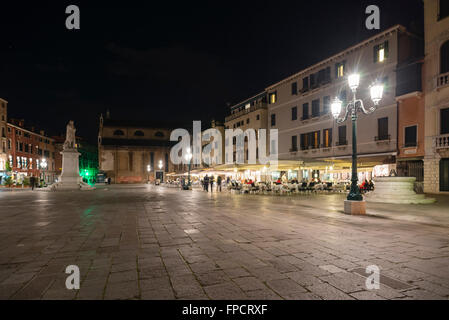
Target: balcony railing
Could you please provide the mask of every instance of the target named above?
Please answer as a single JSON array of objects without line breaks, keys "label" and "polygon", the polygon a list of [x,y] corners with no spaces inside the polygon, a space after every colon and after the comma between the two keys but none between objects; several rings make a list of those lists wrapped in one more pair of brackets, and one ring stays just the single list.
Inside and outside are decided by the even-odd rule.
[{"label": "balcony railing", "polygon": [[247,109],[245,109],[239,112],[232,114],[229,116],[225,118],[225,122],[231,121],[249,113],[253,112],[260,109],[267,109],[267,104],[265,103],[259,103]]},{"label": "balcony railing", "polygon": [[435,145],[436,149],[438,149],[449,148],[449,134],[444,134],[446,135],[442,135],[435,137]]},{"label": "balcony railing", "polygon": [[382,135],[380,136],[376,136],[375,139],[376,142],[390,141],[391,139],[391,135]]},{"label": "balcony railing", "polygon": [[346,146],[348,145],[348,141],[346,140],[340,140],[342,141],[337,141],[336,144],[336,146]]},{"label": "balcony railing", "polygon": [[449,85],[449,71],[448,73],[442,74],[437,77],[437,89],[444,87]]}]

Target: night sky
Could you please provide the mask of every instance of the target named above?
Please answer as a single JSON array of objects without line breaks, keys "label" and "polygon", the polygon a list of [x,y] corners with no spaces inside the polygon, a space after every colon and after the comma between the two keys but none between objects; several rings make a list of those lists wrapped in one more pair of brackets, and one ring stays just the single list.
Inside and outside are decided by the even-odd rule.
[{"label": "night sky", "polygon": [[[209,1],[205,2],[195,1],[110,1],[33,1],[28,4],[17,1],[3,1],[0,5],[0,96],[9,102],[8,117],[25,118],[27,123],[38,125],[53,134],[63,133],[68,120],[73,119],[78,130],[77,134],[91,141],[96,141],[99,114],[110,108],[112,118],[183,121],[200,120],[209,122],[212,118],[222,120],[228,111],[227,103],[236,103],[262,91],[268,86],[356,43],[378,32],[365,30],[365,8],[370,4],[377,4],[381,10],[381,31],[399,23],[422,33],[422,0],[352,1]],[[81,30],[67,30],[65,8],[70,4],[79,5],[81,13]]]}]

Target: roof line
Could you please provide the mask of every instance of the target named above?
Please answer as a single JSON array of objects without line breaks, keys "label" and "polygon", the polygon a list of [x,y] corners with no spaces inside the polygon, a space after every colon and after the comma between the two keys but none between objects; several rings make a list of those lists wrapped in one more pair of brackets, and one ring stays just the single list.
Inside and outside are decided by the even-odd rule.
[{"label": "roof line", "polygon": [[321,65],[327,64],[329,62],[348,53],[350,51],[356,50],[363,46],[375,41],[380,38],[382,38],[393,32],[400,31],[405,32],[406,28],[399,24],[398,24],[388,29],[352,46],[330,57],[300,71],[268,87],[264,90],[268,91],[280,85],[293,79],[314,69]]},{"label": "roof line", "polygon": [[253,99],[263,95],[267,93],[264,91],[261,92],[251,97],[240,102],[235,104],[230,107],[232,110],[235,107],[245,103],[251,100],[253,100]]}]

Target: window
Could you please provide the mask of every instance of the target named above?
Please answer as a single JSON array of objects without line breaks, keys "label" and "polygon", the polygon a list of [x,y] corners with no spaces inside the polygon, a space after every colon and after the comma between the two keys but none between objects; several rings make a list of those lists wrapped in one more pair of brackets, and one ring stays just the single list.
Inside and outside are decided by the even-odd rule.
[{"label": "window", "polygon": [[309,105],[310,104],[307,103],[303,104],[303,113],[302,120],[306,120],[309,119]]},{"label": "window", "polygon": [[308,141],[308,135],[306,134],[301,134],[300,138],[301,150],[307,150],[309,146]]},{"label": "window", "polygon": [[276,124],[276,116],[277,115],[273,114],[271,116],[271,126],[275,126]]},{"label": "window", "polygon": [[5,129],[6,128],[2,127],[2,137],[6,137]]},{"label": "window", "polygon": [[303,92],[304,92],[308,91],[309,87],[309,78],[307,77],[305,78],[303,78]]},{"label": "window", "polygon": [[323,130],[323,147],[327,148],[332,147],[332,128]]},{"label": "window", "polygon": [[291,87],[292,95],[297,95],[298,91],[298,89],[297,82],[295,82],[291,84]]},{"label": "window", "polygon": [[440,52],[440,61],[441,59],[440,66],[440,72],[441,74],[448,73],[449,71],[449,41],[446,41],[442,46]]},{"label": "window", "polygon": [[16,162],[17,168],[21,168],[21,161],[19,156],[16,157]]},{"label": "window", "polygon": [[297,107],[293,107],[292,110],[292,121],[298,120],[297,119]]},{"label": "window", "polygon": [[416,147],[417,145],[417,126],[415,125],[413,126],[405,127],[405,141],[404,147],[408,148],[409,147]]},{"label": "window", "polygon": [[113,134],[115,136],[124,136],[124,132],[121,130],[115,130]]},{"label": "window", "polygon": [[292,136],[292,144],[291,151],[297,151],[297,136],[295,135],[296,136]]},{"label": "window", "polygon": [[326,96],[324,97],[323,98],[323,113],[325,114],[329,113],[330,109],[330,96]]},{"label": "window", "polygon": [[449,1],[445,0],[440,0],[439,3],[439,12],[438,19],[440,20],[445,18],[449,16]]},{"label": "window", "polygon": [[155,133],[155,136],[161,138],[165,137],[164,136],[164,133],[159,131]]},{"label": "window", "polygon": [[345,76],[345,66],[346,62],[340,62],[335,65],[336,71],[336,79],[341,78]]},{"label": "window", "polygon": [[261,120],[260,119],[260,115],[257,115],[256,118],[257,121]]},{"label": "window", "polygon": [[338,145],[340,146],[344,146],[348,144],[347,139],[347,129],[346,125],[342,126],[339,126],[338,131]]},{"label": "window", "polygon": [[315,117],[319,117],[320,115],[320,101],[318,98],[317,100],[313,100],[312,103],[312,115],[313,119]]},{"label": "window", "polygon": [[247,125],[248,124],[250,123],[250,119],[248,118],[246,121]]},{"label": "window", "polygon": [[134,132],[134,136],[141,137],[145,136],[144,135],[144,132],[139,130]]},{"label": "window", "polygon": [[378,119],[378,135],[377,140],[380,141],[389,140],[388,127],[388,117],[384,117],[386,118],[382,118]]},{"label": "window", "polygon": [[311,144],[313,149],[318,149],[320,146],[320,131],[316,131],[316,132],[311,133]]},{"label": "window", "polygon": [[386,60],[388,58],[389,52],[389,42],[387,41],[383,43],[375,46],[374,47],[374,63],[382,62]]},{"label": "window", "polygon": [[449,108],[445,108],[447,109],[441,109],[440,113],[441,129],[441,134],[449,134]]},{"label": "window", "polygon": [[316,74],[311,74],[310,77],[310,88],[313,89],[317,87],[318,87],[317,76]]},{"label": "window", "polygon": [[270,104],[273,104],[277,102],[277,92],[273,92],[269,94],[269,100]]}]

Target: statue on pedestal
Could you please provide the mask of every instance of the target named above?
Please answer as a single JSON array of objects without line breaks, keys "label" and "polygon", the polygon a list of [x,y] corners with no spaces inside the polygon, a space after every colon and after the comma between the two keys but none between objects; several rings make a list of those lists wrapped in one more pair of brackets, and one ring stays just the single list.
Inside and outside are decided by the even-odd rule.
[{"label": "statue on pedestal", "polygon": [[74,121],[72,120],[70,120],[66,128],[66,139],[64,143],[63,148],[64,150],[71,149],[75,149],[76,145],[76,139],[75,132],[76,134],[76,129],[74,125]]}]

